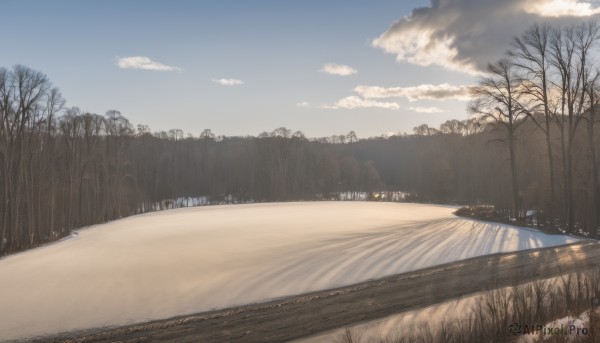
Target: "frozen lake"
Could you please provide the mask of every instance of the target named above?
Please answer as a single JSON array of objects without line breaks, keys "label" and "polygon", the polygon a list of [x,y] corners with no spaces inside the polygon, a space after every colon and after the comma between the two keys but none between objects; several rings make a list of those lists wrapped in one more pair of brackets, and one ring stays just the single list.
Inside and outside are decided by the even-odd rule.
[{"label": "frozen lake", "polygon": [[21,338],[72,330],[145,321],[336,287],[485,254],[558,245],[577,241],[570,237],[549,235],[508,225],[481,222],[455,217],[453,207],[399,203],[347,202],[305,202],[197,207],[144,214],[81,230],[77,236],[58,243],[0,259],[0,339]]}]

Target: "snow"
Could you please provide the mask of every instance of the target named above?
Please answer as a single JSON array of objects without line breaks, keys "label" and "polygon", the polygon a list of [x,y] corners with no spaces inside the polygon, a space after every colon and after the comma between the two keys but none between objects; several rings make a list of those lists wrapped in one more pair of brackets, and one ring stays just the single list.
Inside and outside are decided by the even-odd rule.
[{"label": "snow", "polygon": [[416,204],[361,202],[305,202],[194,207],[139,215],[81,230],[71,239],[0,259],[0,339],[23,338],[71,330],[146,321],[336,287],[485,254],[566,244],[578,240],[567,236],[545,234],[504,224],[488,223],[454,217],[454,207]]},{"label": "snow", "polygon": [[[578,318],[570,316],[558,319],[544,325],[543,329],[537,335],[533,334],[524,335],[520,336],[516,343],[532,343],[548,341],[553,339],[560,338],[561,342],[579,342],[589,335],[590,326],[589,323],[589,311],[584,311]],[[558,330],[558,333],[553,334],[551,333],[545,333],[543,330]]]}]

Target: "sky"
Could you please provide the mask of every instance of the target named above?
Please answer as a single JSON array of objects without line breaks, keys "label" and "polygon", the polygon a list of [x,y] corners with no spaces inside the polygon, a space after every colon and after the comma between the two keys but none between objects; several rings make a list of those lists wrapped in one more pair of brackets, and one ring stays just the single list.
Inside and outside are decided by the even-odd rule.
[{"label": "sky", "polygon": [[487,64],[501,57],[512,39],[534,23],[548,22],[557,25],[596,19],[600,14],[600,2],[589,0],[441,0],[421,1],[337,0],[169,1],[143,0],[65,1],[1,0],[3,29],[0,33],[0,68],[22,64],[45,73],[67,100],[67,106],[76,106],[85,111],[102,114],[111,109],[118,110],[134,124],[146,124],[154,131],[177,128],[196,136],[207,127],[219,135],[254,135],[280,127],[302,131],[310,138],[355,131],[360,138],[411,131],[422,122],[435,127],[449,119],[467,119],[468,90],[481,76]]}]

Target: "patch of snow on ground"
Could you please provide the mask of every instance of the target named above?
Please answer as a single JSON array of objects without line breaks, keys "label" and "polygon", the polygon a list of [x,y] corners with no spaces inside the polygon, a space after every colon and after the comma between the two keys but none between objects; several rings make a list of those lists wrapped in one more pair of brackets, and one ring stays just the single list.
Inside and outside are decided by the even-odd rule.
[{"label": "patch of snow on ground", "polygon": [[557,331],[554,334],[550,333],[544,333],[542,328],[542,332],[535,335],[524,335],[520,336],[516,343],[536,343],[558,338],[563,342],[577,342],[589,336],[589,311],[584,311],[578,318],[569,316],[545,324],[544,328]]},{"label": "patch of snow on ground", "polygon": [[454,207],[400,203],[342,202],[304,202],[198,207],[151,213],[127,218],[85,229],[71,239],[0,259],[0,339],[20,338],[71,330],[146,321],[336,287],[485,254],[551,246],[574,242],[575,238],[546,234],[503,224],[489,223],[454,217]]}]

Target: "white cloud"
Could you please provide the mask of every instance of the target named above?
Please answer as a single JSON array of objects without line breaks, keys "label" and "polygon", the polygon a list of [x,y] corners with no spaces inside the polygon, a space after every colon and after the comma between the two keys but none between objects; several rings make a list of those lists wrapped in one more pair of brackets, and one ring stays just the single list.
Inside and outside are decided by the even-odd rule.
[{"label": "white cloud", "polygon": [[241,80],[237,79],[233,79],[229,78],[230,79],[224,78],[220,78],[222,79],[212,79],[212,81],[221,85],[226,86],[233,86],[242,85],[245,83]]},{"label": "white cloud", "polygon": [[412,102],[420,100],[468,100],[471,98],[470,93],[471,86],[461,85],[451,85],[447,83],[439,84],[438,85],[426,84],[408,87],[393,87],[387,88],[375,86],[358,86],[354,88],[354,91],[363,97],[369,99],[377,99],[395,97],[402,97],[407,99]]},{"label": "white cloud", "polygon": [[310,107],[310,104],[308,102],[304,101],[305,102],[300,102],[296,104],[297,107],[306,108]]},{"label": "white cloud", "polygon": [[333,75],[346,76],[352,75],[357,73],[357,70],[356,70],[349,66],[345,65],[332,63],[327,63],[318,71]]},{"label": "white cloud", "polygon": [[435,30],[417,26],[403,28],[400,34],[391,34],[385,33],[372,42],[372,46],[380,48],[389,53],[396,54],[396,58],[398,62],[406,61],[412,64],[422,66],[439,65],[452,70],[459,70],[474,74],[478,74],[477,69],[472,65],[458,59],[458,51],[455,46],[455,38],[451,37],[437,37]]},{"label": "white cloud", "polygon": [[527,3],[524,8],[528,13],[537,14],[546,17],[561,17],[565,16],[584,17],[594,15],[600,13],[600,8],[594,6],[589,2],[581,2],[574,0],[548,0],[544,1],[540,1],[533,3]]},{"label": "white cloud", "polygon": [[[379,101],[367,99],[357,96],[349,96],[338,100],[334,105],[325,105],[319,106],[319,108],[326,109],[347,109],[351,110],[356,109],[377,108],[393,110],[398,110],[402,109],[401,105],[397,102],[385,101]],[[419,113],[442,113],[446,111],[437,107],[423,107],[418,106],[414,107],[409,107],[405,109]],[[310,107],[309,103],[304,102],[296,104],[299,107]]]},{"label": "white cloud", "polygon": [[437,107],[436,107],[409,107],[408,109],[418,113],[440,113],[447,112]]},{"label": "white cloud", "polygon": [[154,61],[147,57],[143,56],[133,56],[129,57],[118,58],[116,63],[119,68],[124,69],[138,69],[158,71],[182,71],[182,68],[167,65]]},{"label": "white cloud", "polygon": [[325,105],[321,108],[332,109],[350,109],[373,108],[380,108],[387,109],[396,110],[400,109],[400,105],[395,102],[384,102],[365,99],[361,98],[357,96],[348,96],[338,101],[333,105]]},{"label": "white cloud", "polygon": [[487,64],[496,60],[504,54],[514,36],[519,35],[533,23],[544,21],[551,23],[566,24],[581,22],[581,17],[593,16],[600,13],[600,8],[591,1],[579,0],[431,0],[429,6],[414,9],[409,15],[393,23],[389,29],[372,41],[372,45],[396,56],[397,62],[406,62],[422,66],[440,66],[446,69],[477,75],[485,71]]}]

